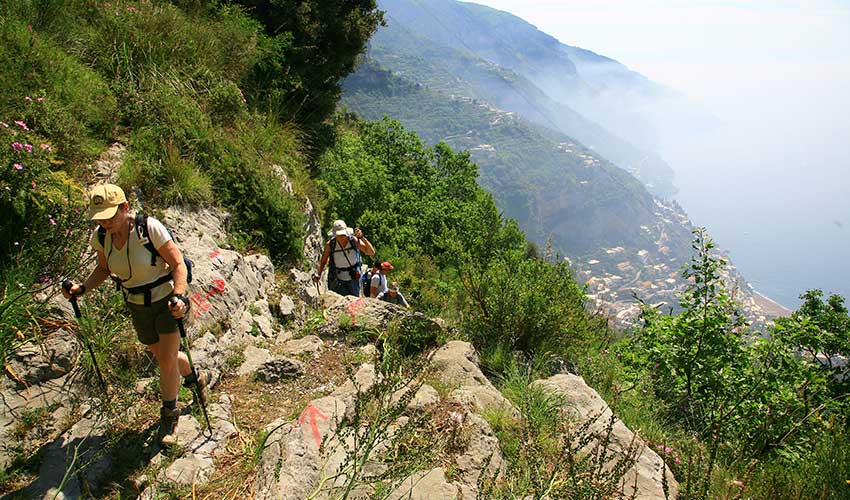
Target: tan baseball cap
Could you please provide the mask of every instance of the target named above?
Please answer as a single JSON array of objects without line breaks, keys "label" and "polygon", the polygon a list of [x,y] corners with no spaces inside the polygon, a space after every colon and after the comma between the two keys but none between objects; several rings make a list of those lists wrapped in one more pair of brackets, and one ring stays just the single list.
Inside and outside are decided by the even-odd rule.
[{"label": "tan baseball cap", "polygon": [[104,220],[112,218],[116,214],[119,205],[127,201],[124,192],[119,186],[111,184],[102,184],[94,186],[90,191],[89,196],[90,203],[88,213],[90,220]]}]

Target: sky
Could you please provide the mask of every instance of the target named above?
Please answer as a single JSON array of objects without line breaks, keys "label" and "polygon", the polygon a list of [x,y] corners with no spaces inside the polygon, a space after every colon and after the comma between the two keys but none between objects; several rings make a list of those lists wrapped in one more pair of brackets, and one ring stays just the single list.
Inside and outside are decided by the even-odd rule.
[{"label": "sky", "polygon": [[733,1],[718,0],[474,0],[479,3],[515,14],[566,44],[577,46],[612,58],[655,81],[679,91],[721,120],[720,128],[700,136],[684,135],[664,138],[661,154],[675,170],[680,193],[677,197],[696,225],[705,225],[755,288],[791,308],[800,304],[796,297],[807,288],[821,288],[850,297],[850,102],[850,0],[810,0],[803,2],[780,0]]}]

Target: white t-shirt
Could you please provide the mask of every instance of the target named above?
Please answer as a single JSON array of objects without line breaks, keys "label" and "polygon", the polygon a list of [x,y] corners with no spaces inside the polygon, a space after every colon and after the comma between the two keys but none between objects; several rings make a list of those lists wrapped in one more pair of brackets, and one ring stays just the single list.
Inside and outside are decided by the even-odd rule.
[{"label": "white t-shirt", "polygon": [[388,291],[388,287],[386,275],[380,273],[376,273],[371,279],[370,286],[376,288],[378,294]]},{"label": "white t-shirt", "polygon": [[[90,242],[92,248],[103,252],[106,258],[109,272],[121,279],[124,287],[131,288],[151,283],[172,272],[166,261],[157,255],[155,265],[151,267],[151,253],[143,246],[148,240],[140,237],[138,232],[134,226],[130,232],[129,240],[121,249],[113,248],[111,234],[107,232],[103,246],[101,246],[96,229],[93,233]],[[148,216],[148,235],[155,248],[159,249],[166,243],[172,239],[164,225],[154,217]],[[173,289],[173,280],[158,286],[151,290],[151,301],[155,302],[167,296]],[[127,294],[127,301],[136,304],[144,304],[144,293],[137,294]]]}]

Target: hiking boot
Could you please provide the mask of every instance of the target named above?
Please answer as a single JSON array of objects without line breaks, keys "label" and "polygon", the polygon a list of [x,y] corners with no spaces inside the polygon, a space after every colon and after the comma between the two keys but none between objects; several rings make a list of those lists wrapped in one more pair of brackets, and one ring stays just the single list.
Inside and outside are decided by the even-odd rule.
[{"label": "hiking boot", "polygon": [[161,411],[161,415],[160,426],[158,434],[158,440],[163,448],[174,446],[177,442],[177,426],[180,413],[180,409],[168,409],[162,406]]},{"label": "hiking boot", "polygon": [[209,372],[205,370],[196,370],[193,377],[191,373],[184,381],[184,386],[193,389],[193,402],[203,406],[205,406],[208,398],[208,387],[211,377]]}]

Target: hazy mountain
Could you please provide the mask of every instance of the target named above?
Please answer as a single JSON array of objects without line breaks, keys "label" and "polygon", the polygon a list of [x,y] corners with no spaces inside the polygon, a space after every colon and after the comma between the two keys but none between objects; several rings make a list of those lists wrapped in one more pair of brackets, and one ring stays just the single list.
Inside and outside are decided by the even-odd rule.
[{"label": "hazy mountain", "polygon": [[[380,63],[395,72],[407,76],[423,63],[433,63],[455,80],[464,80],[476,96],[506,110],[519,112],[532,121],[561,131],[583,142],[619,166],[636,175],[656,195],[668,197],[675,193],[672,169],[656,153],[660,129],[680,127],[685,119],[690,123],[710,123],[711,119],[685,100],[682,96],[651,81],[611,59],[583,49],[563,44],[516,16],[484,6],[450,0],[381,0],[380,5],[387,13],[388,26],[382,29],[373,37],[370,54]],[[500,85],[492,85],[495,80],[503,80]],[[506,92],[504,87],[515,87]]]}]

